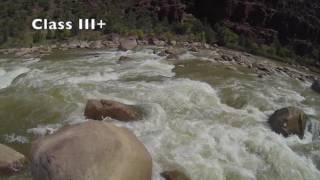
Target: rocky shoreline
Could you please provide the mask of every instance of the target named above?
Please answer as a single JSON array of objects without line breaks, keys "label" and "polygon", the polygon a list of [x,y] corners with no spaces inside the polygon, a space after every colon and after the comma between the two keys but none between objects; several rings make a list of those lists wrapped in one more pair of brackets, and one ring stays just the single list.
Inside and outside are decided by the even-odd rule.
[{"label": "rocky shoreline", "polygon": [[153,46],[166,47],[170,46],[177,47],[182,47],[188,50],[197,50],[201,48],[211,49],[214,47],[206,43],[185,41],[180,41],[170,40],[163,38],[140,38],[133,36],[123,37],[117,34],[111,34],[103,40],[90,41],[82,40],[70,40],[50,45],[42,45],[26,48],[27,47],[21,48],[16,48],[0,49],[0,54],[7,55],[11,55],[15,57],[22,57],[29,58],[42,57],[50,54],[56,51],[64,51],[76,49],[87,49],[92,50],[107,49],[111,49],[130,50],[135,48],[138,46]]},{"label": "rocky shoreline", "polygon": [[[165,56],[169,59],[179,59],[178,56],[188,51],[195,53],[204,50],[211,50],[216,52],[217,56],[212,57],[213,60],[231,66],[239,65],[251,69],[259,75],[257,76],[261,78],[278,73],[286,75],[294,79],[297,79],[303,81],[308,81],[312,82],[318,79],[318,74],[312,72],[308,67],[297,64],[290,64],[286,63],[282,65],[278,65],[275,63],[270,62],[270,59],[257,56],[244,52],[224,48],[217,45],[210,45],[206,43],[199,42],[181,41],[153,38],[146,38],[140,39],[134,36],[124,37],[117,34],[111,34],[104,40],[91,41],[73,40],[51,45],[43,45],[27,48],[20,48],[0,49],[0,55],[10,56],[24,58],[38,58],[52,54],[56,52],[80,49],[96,50],[113,49],[117,49],[125,51],[128,50],[132,50],[149,46],[164,48],[164,51],[160,51],[154,50],[154,53],[160,56]],[[118,61],[124,61],[129,60],[125,57],[123,57]],[[257,59],[262,59],[261,61],[257,61]],[[303,71],[297,71],[296,69],[299,69]]]}]

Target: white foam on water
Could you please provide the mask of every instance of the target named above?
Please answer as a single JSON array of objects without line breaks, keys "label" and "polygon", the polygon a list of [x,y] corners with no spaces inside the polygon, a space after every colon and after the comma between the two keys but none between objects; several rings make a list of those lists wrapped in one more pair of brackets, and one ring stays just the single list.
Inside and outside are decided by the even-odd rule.
[{"label": "white foam on water", "polygon": [[0,69],[0,76],[2,76],[6,74],[6,71],[4,69]]},{"label": "white foam on water", "polygon": [[22,60],[23,64],[27,66],[30,65],[38,63],[41,59],[39,58],[30,58],[28,59],[24,59]]},{"label": "white foam on water", "polygon": [[5,141],[8,143],[15,143],[24,144],[29,143],[29,142],[28,138],[23,136],[17,135],[13,133],[14,134],[6,134],[3,136]]},{"label": "white foam on water", "polygon": [[192,54],[192,53],[188,51],[188,52],[185,53],[181,55],[179,55],[179,59],[184,60],[189,60],[196,59],[196,56]]},{"label": "white foam on water", "polygon": [[63,83],[72,83],[76,84],[88,82],[104,82],[112,80],[117,80],[119,77],[120,76],[116,73],[110,73],[96,72],[96,73],[85,76],[77,77],[70,77],[63,81]]},{"label": "white foam on water", "polygon": [[[193,179],[198,180],[294,180],[306,179],[311,180],[319,179],[320,174],[310,159],[292,151],[291,146],[309,144],[312,139],[312,135],[306,133],[306,138],[301,140],[296,136],[285,138],[271,131],[266,122],[269,116],[274,110],[289,105],[296,105],[302,108],[309,114],[315,112],[314,108],[304,104],[306,98],[300,91],[292,90],[290,85],[277,80],[273,82],[261,82],[261,78],[249,81],[233,79],[226,81],[218,86],[211,86],[207,83],[186,79],[175,79],[172,70],[175,67],[155,54],[150,49],[137,52],[133,51],[122,52],[112,51],[102,52],[96,57],[89,56],[68,61],[50,62],[40,62],[48,63],[29,72],[20,84],[24,88],[29,86],[37,87],[42,94],[50,93],[49,89],[53,87],[63,89],[62,100],[67,104],[73,103],[71,109],[61,122],[56,124],[42,125],[28,129],[28,133],[39,136],[43,136],[54,132],[66,123],[77,123],[85,121],[83,115],[83,110],[87,99],[109,99],[141,107],[145,113],[141,121],[126,123],[105,119],[117,125],[131,129],[145,145],[153,157],[153,180],[161,180],[160,171],[178,168],[182,170]],[[244,98],[245,104],[240,108],[234,108],[224,104],[220,93],[226,89],[231,89],[236,98]],[[161,76],[168,77],[155,81],[144,81],[144,77],[139,80],[125,81],[129,76],[146,77]],[[123,55],[134,59],[129,63],[118,64],[117,59]]]},{"label": "white foam on water", "polygon": [[[289,145],[304,143],[296,135],[287,139],[272,132],[266,124],[267,114],[252,106],[248,106],[243,109],[235,109],[221,103],[217,91],[206,83],[184,79],[176,79],[163,82],[155,82],[151,83],[139,82],[132,84],[124,83],[116,84],[120,91],[110,94],[110,96],[127,99],[136,99],[136,104],[143,103],[147,108],[147,116],[141,121],[130,123],[112,122],[131,129],[144,143],[152,155],[154,162],[153,180],[161,180],[159,173],[171,167],[183,169],[192,179],[216,179],[220,180],[231,179],[298,179],[316,179],[320,176],[319,172],[309,159],[297,154],[290,149]],[[96,93],[97,98],[103,96]],[[298,101],[301,99],[292,97]]]},{"label": "white foam on water", "polygon": [[37,127],[33,128],[27,130],[27,132],[37,136],[43,136],[47,135],[52,134],[62,127],[62,124],[51,124],[47,125],[38,125]]},{"label": "white foam on water", "polygon": [[2,71],[0,71],[0,89],[3,89],[9,87],[11,84],[17,77],[30,71],[30,69],[29,68],[21,67],[17,67],[12,70],[8,71],[6,71],[2,69]]},{"label": "white foam on water", "polygon": [[172,77],[176,74],[172,72],[172,70],[174,67],[174,65],[167,64],[162,61],[154,60],[147,60],[138,65],[134,68],[130,67],[128,69],[124,69],[121,74],[121,77],[124,78],[142,76],[150,77],[159,76],[168,77]]}]

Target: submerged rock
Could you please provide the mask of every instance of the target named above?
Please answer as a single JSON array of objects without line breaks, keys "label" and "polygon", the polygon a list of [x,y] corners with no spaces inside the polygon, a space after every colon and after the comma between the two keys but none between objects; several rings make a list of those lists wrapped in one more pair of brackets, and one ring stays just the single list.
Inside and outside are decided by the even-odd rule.
[{"label": "submerged rock", "polygon": [[127,37],[129,38],[124,38],[120,40],[120,44],[119,49],[121,50],[128,51],[126,50],[131,50],[137,47],[138,45],[136,38],[132,37]]},{"label": "submerged rock", "polygon": [[301,110],[297,108],[293,107],[286,107],[288,108],[283,108],[274,112],[269,119],[268,123],[269,123],[273,131],[277,133],[281,134],[286,137],[290,135],[297,135],[302,139],[304,135],[304,131],[306,126],[307,120],[308,119],[305,113]]},{"label": "submerged rock", "polygon": [[130,121],[134,121],[140,119],[142,114],[139,109],[133,106],[109,100],[88,100],[85,110],[84,114],[87,119],[99,120],[103,120],[104,118],[109,117],[118,120],[127,122]]},{"label": "submerged rock", "polygon": [[312,85],[311,88],[315,91],[319,93],[320,93],[320,80],[315,80]]},{"label": "submerged rock", "polygon": [[121,56],[118,61],[119,63],[123,63],[128,62],[134,60],[132,58],[125,56]]},{"label": "submerged rock", "polygon": [[0,144],[0,174],[9,175],[16,173],[24,169],[26,163],[26,159],[25,156],[18,152],[2,144]]},{"label": "submerged rock", "polygon": [[165,177],[165,180],[189,180],[191,179],[182,172],[177,170],[172,170],[174,171],[166,171],[161,173],[161,175],[164,179]]},{"label": "submerged rock", "polygon": [[150,154],[143,145],[132,132],[124,128],[117,127],[109,123],[94,121],[89,121],[84,123],[76,125],[68,126],[60,130],[56,133],[48,136],[33,143],[32,148],[32,163],[31,167],[32,175],[35,180],[103,180],[107,179],[114,180],[151,180],[152,170],[152,160]]}]

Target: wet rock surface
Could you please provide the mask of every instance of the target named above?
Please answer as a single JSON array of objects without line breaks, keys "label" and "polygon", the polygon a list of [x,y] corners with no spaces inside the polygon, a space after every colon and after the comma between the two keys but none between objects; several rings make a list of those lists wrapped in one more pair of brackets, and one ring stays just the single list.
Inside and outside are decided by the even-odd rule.
[{"label": "wet rock surface", "polygon": [[165,171],[161,173],[161,176],[166,180],[192,180],[189,177],[182,172],[177,170],[173,170],[171,171]]},{"label": "wet rock surface", "polygon": [[107,117],[108,117],[121,121],[125,121],[125,122],[138,120],[142,116],[142,112],[136,107],[129,105],[128,105],[114,101],[108,100],[88,100],[87,104],[86,105],[84,114],[86,118],[96,120],[102,120]]},{"label": "wet rock surface", "polygon": [[295,107],[286,107],[288,108],[283,108],[276,111],[272,114],[268,121],[273,131],[277,133],[281,134],[286,137],[290,135],[297,135],[302,139],[304,135],[304,132],[308,118],[306,114],[301,110]]},{"label": "wet rock surface", "polygon": [[138,45],[137,41],[135,37],[127,37],[129,38],[124,38],[120,39],[120,43],[119,48],[121,50],[127,51],[128,50],[132,50],[138,46]]},{"label": "wet rock surface", "polygon": [[0,175],[11,175],[15,173],[17,173],[24,169],[26,164],[26,160],[25,156],[18,152],[14,150],[9,147],[2,144],[0,144]]},{"label": "wet rock surface", "polygon": [[143,145],[136,137],[133,133],[126,129],[117,127],[109,123],[94,121],[89,121],[84,123],[65,127],[54,134],[41,139],[33,143],[32,150],[32,162],[31,169],[34,180],[64,180],[68,179],[73,180],[105,180],[106,178],[114,180],[151,180],[152,168],[152,160],[150,155]]}]

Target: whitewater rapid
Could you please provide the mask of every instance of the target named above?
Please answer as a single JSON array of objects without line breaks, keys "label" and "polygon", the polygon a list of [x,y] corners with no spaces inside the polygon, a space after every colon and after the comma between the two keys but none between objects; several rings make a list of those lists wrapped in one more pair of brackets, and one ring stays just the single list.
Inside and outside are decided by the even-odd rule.
[{"label": "whitewater rapid", "polygon": [[[272,132],[266,122],[269,116],[276,109],[288,106],[297,106],[301,108],[314,120],[318,120],[320,97],[309,89],[310,83],[305,83],[282,76],[269,77],[263,80],[257,78],[254,73],[240,68],[236,70],[226,69],[224,65],[211,61],[212,53],[195,54],[189,52],[181,56],[181,61],[171,61],[154,54],[152,49],[147,48],[135,52],[99,51],[74,55],[63,55],[48,57],[41,59],[0,59],[0,118],[3,122],[0,128],[0,142],[14,145],[26,152],[34,138],[52,133],[66,124],[84,122],[83,111],[87,99],[109,99],[139,106],[145,111],[143,120],[129,123],[123,123],[109,119],[105,119],[121,126],[126,127],[133,131],[144,144],[152,155],[153,161],[153,180],[162,180],[160,174],[163,170],[178,169],[183,171],[194,180],[300,180],[304,179],[315,180],[320,178],[320,171],[316,168],[319,161],[315,161],[314,157],[319,157],[320,148],[307,151],[303,147],[312,146],[312,135],[307,133],[305,138],[301,140],[296,136],[285,138]],[[121,56],[127,56],[133,59],[123,63],[117,62]],[[29,179],[28,174],[21,179]]]}]

